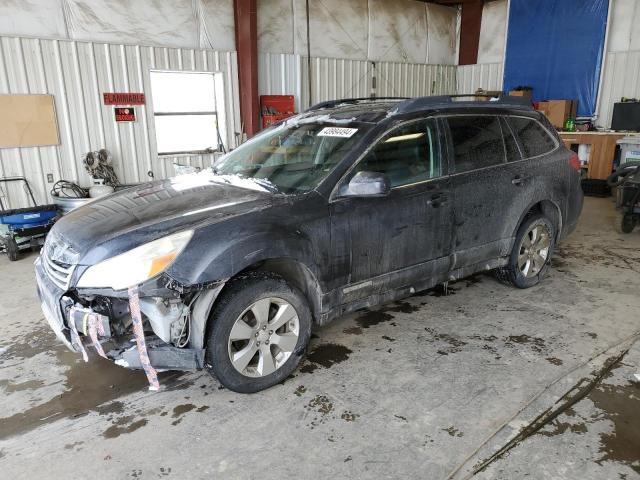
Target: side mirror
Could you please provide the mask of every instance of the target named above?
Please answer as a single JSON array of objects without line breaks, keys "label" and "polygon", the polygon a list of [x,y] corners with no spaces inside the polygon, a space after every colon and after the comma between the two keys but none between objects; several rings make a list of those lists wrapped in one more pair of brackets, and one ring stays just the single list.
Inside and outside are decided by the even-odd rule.
[{"label": "side mirror", "polygon": [[378,172],[366,171],[361,171],[355,174],[346,187],[343,192],[343,196],[350,197],[372,197],[389,195],[390,189],[390,182],[386,175]]}]

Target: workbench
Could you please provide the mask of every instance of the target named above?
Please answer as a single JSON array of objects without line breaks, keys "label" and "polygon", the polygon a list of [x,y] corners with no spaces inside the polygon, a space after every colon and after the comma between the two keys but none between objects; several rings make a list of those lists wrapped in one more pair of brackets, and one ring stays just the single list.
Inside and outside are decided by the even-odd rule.
[{"label": "workbench", "polygon": [[605,180],[612,173],[616,146],[616,142],[620,139],[628,135],[624,133],[610,132],[559,132],[560,137],[567,148],[571,149],[572,145],[586,144],[591,146],[586,168],[587,168],[587,178]]}]

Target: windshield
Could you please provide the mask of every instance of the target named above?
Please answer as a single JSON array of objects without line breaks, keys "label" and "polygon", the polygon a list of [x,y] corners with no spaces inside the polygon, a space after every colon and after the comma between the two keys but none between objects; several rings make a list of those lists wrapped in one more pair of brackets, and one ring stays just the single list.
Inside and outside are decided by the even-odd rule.
[{"label": "windshield", "polygon": [[286,194],[297,194],[313,190],[333,169],[369,127],[361,124],[354,126],[334,126],[317,123],[309,123],[301,124],[293,121],[266,131],[223,157],[212,168],[217,175],[233,175],[243,178],[247,178]]}]

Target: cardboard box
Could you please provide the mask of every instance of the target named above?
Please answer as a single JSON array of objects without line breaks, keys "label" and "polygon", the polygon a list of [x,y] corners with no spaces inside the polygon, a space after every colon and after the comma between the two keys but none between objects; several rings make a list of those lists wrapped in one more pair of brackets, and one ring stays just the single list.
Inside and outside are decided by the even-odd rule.
[{"label": "cardboard box", "polygon": [[476,97],[475,96],[475,101],[489,101],[493,98],[494,98],[502,96],[502,91],[491,91],[485,90],[481,88],[478,88],[475,93]]},{"label": "cardboard box", "polygon": [[558,129],[563,129],[565,123],[568,118],[576,118],[577,108],[577,100],[548,100],[546,101],[539,102],[538,106],[538,110],[543,112],[550,121],[552,125]]},{"label": "cardboard box", "polygon": [[514,96],[523,97],[527,98],[531,100],[533,91],[531,90],[512,90],[509,92],[509,96]]}]

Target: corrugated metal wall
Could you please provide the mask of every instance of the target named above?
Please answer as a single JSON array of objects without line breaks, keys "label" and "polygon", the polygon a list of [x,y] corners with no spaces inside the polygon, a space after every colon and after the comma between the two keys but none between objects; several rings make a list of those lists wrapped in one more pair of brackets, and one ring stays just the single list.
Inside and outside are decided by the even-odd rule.
[{"label": "corrugated metal wall", "polygon": [[599,126],[610,128],[611,124],[614,103],[620,101],[621,97],[640,98],[640,51],[612,52],[607,53],[603,75],[603,80],[600,92],[600,97],[598,107],[598,117],[595,123]]},{"label": "corrugated metal wall", "polygon": [[457,94],[466,94],[473,93],[479,88],[486,90],[495,90],[500,91],[503,87],[503,63],[490,63],[460,66],[457,67]]},{"label": "corrugated metal wall", "polygon": [[[86,152],[106,147],[113,155],[116,172],[122,183],[133,183],[148,180],[147,172],[152,171],[157,179],[173,175],[172,164],[176,157],[158,157],[156,149],[149,74],[150,69],[223,72],[224,77],[227,143],[233,144],[235,132],[240,131],[236,52],[220,52],[209,50],[165,48],[56,40],[46,40],[0,36],[0,94],[37,94],[46,93],[54,95],[61,142],[60,146],[0,149],[0,176],[25,176],[30,181],[39,202],[49,202],[48,193],[52,185],[47,182],[47,174],[52,174],[54,179],[75,180],[86,186],[90,183],[88,175],[82,170],[81,159]],[[137,107],[138,122],[115,124],[112,107],[103,106],[102,92],[146,92],[148,105]],[[0,185],[3,203],[13,208],[27,206],[27,198],[20,188]],[[178,157],[180,162],[202,167],[211,163],[211,155]]]},{"label": "corrugated metal wall", "polygon": [[259,91],[261,95],[274,94],[292,94],[296,96],[296,109],[300,111],[315,103],[329,99],[342,98],[368,97],[371,93],[372,80],[375,70],[376,82],[376,95],[381,96],[419,96],[445,94],[453,94],[456,90],[456,65],[434,65],[393,62],[375,62],[375,69],[370,61],[327,58],[312,58],[311,64],[312,78],[312,97],[310,102],[308,96],[307,57],[290,54],[278,54],[260,53],[259,58]]}]

